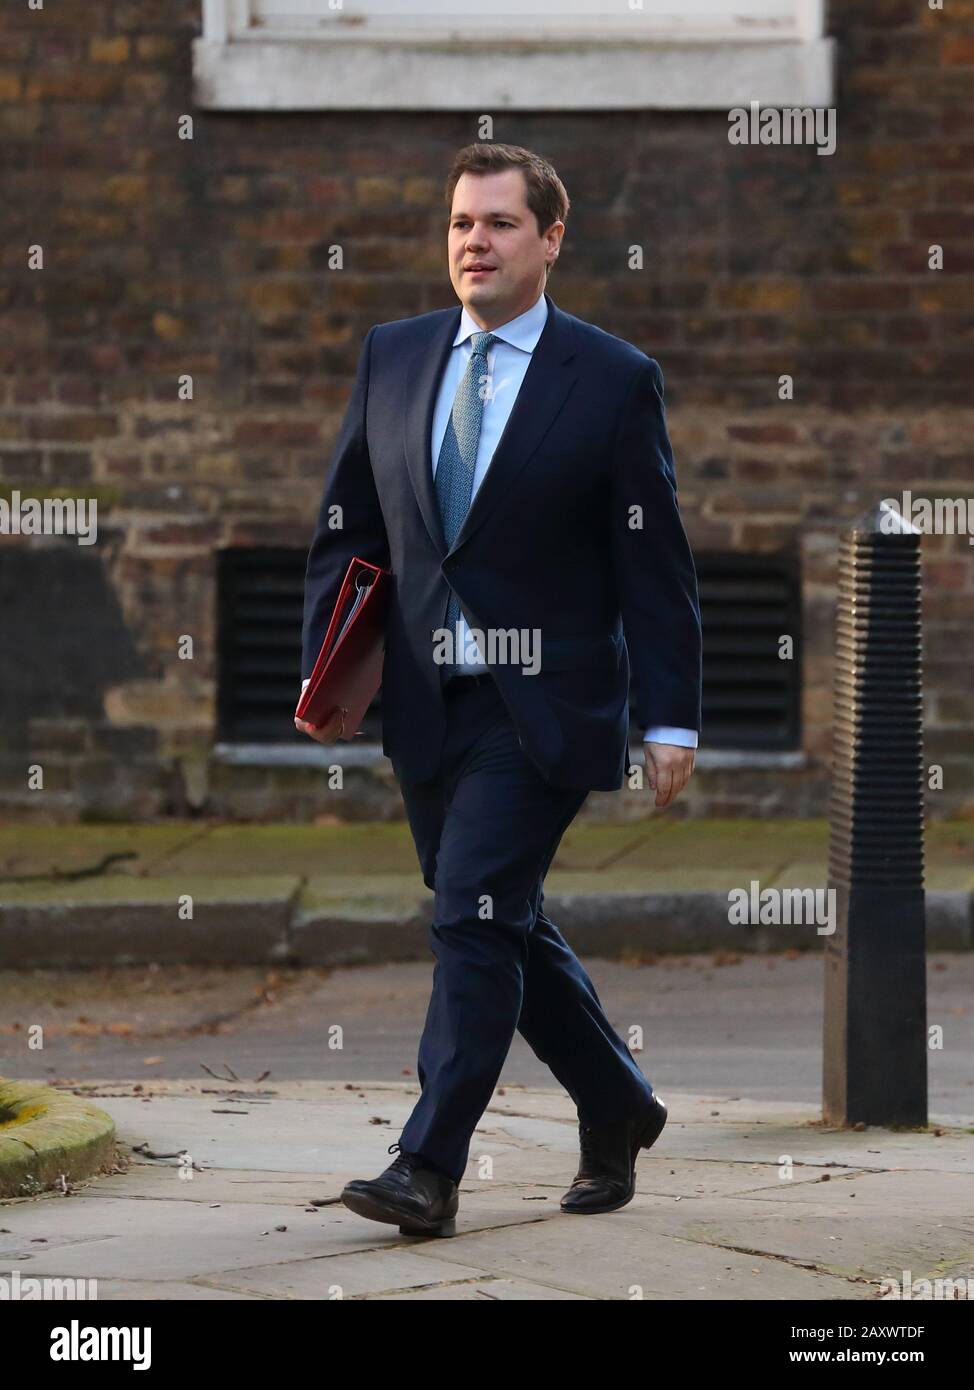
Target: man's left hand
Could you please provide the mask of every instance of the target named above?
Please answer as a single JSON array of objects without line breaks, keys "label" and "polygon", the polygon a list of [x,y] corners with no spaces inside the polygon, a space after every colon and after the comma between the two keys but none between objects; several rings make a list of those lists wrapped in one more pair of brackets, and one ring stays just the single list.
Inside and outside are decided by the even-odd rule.
[{"label": "man's left hand", "polygon": [[650,741],[644,741],[647,777],[650,788],[656,791],[655,806],[661,808],[670,805],[687,783],[693,771],[695,756],[694,748]]}]

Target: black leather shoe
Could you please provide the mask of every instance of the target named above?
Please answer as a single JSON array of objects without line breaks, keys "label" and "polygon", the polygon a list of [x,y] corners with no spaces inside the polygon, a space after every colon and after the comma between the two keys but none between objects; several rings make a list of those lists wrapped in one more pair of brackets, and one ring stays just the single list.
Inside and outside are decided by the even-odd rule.
[{"label": "black leather shoe", "polygon": [[634,1118],[609,1125],[594,1127],[579,1123],[581,1162],[571,1187],[561,1201],[561,1209],[566,1213],[589,1214],[611,1212],[624,1206],[632,1200],[635,1190],[635,1164],[639,1149],[650,1149],[662,1131],[667,1119],[667,1108],[660,1098],[654,1095],[649,1105]]},{"label": "black leather shoe", "polygon": [[455,1234],[455,1217],[458,1207],[458,1185],[447,1176],[423,1164],[422,1159],[417,1155],[401,1151],[396,1143],[387,1152],[399,1154],[390,1166],[375,1180],[353,1180],[346,1185],[340,1198],[348,1209],[366,1218],[399,1226],[400,1233],[409,1235],[450,1236]]}]

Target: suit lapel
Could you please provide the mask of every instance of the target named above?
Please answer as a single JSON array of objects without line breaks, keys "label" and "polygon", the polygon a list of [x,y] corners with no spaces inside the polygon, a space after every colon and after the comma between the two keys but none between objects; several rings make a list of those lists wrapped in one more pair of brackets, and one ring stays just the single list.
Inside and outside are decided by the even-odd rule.
[{"label": "suit lapel", "polygon": [[428,342],[411,357],[406,373],[404,411],[404,443],[408,473],[418,504],[431,539],[442,556],[447,551],[432,470],[431,439],[433,417],[438,387],[459,326],[461,310],[459,304],[455,311],[448,313],[443,321],[438,324]]},{"label": "suit lapel", "polygon": [[[504,430],[450,553],[464,545],[508,491],[518,473],[528,462],[550,428],[576,380],[574,336],[569,318],[556,307],[547,292],[548,316]],[[414,355],[407,370],[404,430],[407,470],[429,534],[441,555],[447,554],[432,472],[431,442],[432,422],[438,388],[460,321],[460,307],[436,328],[425,350]]]}]

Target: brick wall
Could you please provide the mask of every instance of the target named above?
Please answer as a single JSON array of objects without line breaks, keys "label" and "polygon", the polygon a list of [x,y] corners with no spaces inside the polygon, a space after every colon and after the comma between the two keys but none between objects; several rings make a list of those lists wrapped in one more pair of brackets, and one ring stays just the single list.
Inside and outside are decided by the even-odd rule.
[{"label": "brick wall", "polygon": [[[477,136],[473,114],[213,114],[192,107],[190,42],[200,29],[196,0],[48,0],[42,13],[10,3],[0,18],[0,158],[3,168],[0,304],[0,488],[38,497],[46,489],[99,499],[99,543],[88,552],[54,539],[0,538],[5,623],[1,811],[20,816],[214,814],[306,816],[328,799],[319,772],[224,767],[212,758],[215,705],[215,549],[248,544],[306,546],[360,343],[370,324],[453,303],[445,268],[441,184],[453,150]],[[695,548],[801,549],[805,598],[804,769],[699,770],[679,812],[812,814],[826,809],[837,529],[879,499],[905,489],[974,498],[974,275],[974,0],[949,0],[942,14],[915,0],[842,0],[829,22],[840,43],[837,153],[820,158],[811,147],[730,147],[721,113],[498,115],[494,138],[537,147],[556,163],[573,199],[564,250],[548,287],[560,306],[640,345],[663,363],[686,524]],[[945,765],[945,787],[928,798],[931,816],[974,810],[974,703],[971,699],[974,551],[963,537],[924,538],[928,760]],[[359,773],[359,791],[325,809],[396,815],[390,780]],[[636,815],[647,803],[627,794],[596,800],[595,813]],[[45,793],[26,790],[27,763],[44,765]],[[779,374],[795,376],[795,402],[777,401]],[[943,244],[947,269],[927,270],[927,247]],[[631,243],[646,247],[646,269],[626,268]],[[175,398],[181,373],[194,376],[193,402]],[[43,245],[44,270],[27,270],[27,246]],[[344,246],[345,269],[327,269],[327,247]],[[194,116],[194,139],[177,138],[180,114]],[[178,640],[193,637],[194,659],[179,659]]]}]

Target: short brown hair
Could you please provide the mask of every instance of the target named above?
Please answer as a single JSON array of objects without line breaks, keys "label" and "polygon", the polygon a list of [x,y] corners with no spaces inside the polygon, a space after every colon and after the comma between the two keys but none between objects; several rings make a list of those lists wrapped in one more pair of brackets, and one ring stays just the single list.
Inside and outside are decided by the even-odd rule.
[{"label": "short brown hair", "polygon": [[570,202],[564,185],[552,165],[538,155],[523,147],[484,141],[468,145],[458,151],[446,182],[445,197],[447,207],[451,208],[456,185],[464,173],[479,175],[495,172],[508,168],[521,169],[526,185],[526,203],[536,219],[540,237],[556,222],[566,220]]}]

